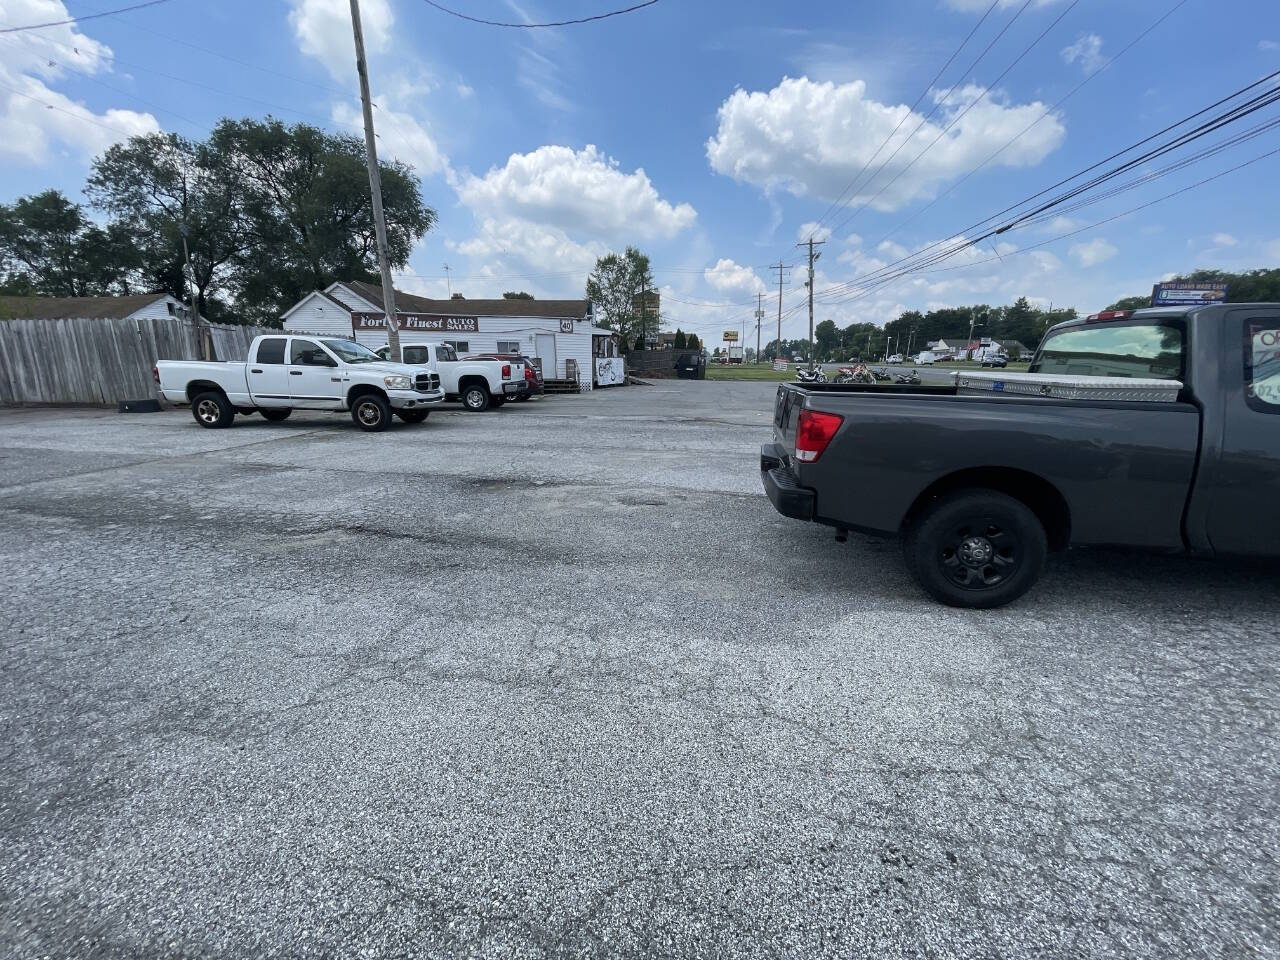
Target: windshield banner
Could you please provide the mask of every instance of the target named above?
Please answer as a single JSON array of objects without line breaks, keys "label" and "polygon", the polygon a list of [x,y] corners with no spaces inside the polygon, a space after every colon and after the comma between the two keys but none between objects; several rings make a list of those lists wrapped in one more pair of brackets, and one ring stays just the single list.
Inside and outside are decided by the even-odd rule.
[{"label": "windshield banner", "polygon": [[[397,328],[404,331],[427,332],[478,332],[478,318],[474,316],[436,315],[396,312]],[[351,314],[353,331],[385,329],[386,325],[384,313],[361,313],[357,312]]]}]

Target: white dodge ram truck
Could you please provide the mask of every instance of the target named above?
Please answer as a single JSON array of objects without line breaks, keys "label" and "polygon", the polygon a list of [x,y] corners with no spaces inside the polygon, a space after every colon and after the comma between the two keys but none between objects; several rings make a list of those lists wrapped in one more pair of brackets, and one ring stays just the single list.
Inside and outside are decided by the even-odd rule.
[{"label": "white dodge ram truck", "polygon": [[[477,412],[499,407],[525,390],[525,367],[524,363],[501,360],[460,360],[453,346],[443,343],[401,341],[403,362],[437,373],[448,398],[460,400],[465,409]],[[390,357],[389,347],[384,345],[376,352],[383,358]]]},{"label": "white dodge ram truck", "polygon": [[350,411],[354,423],[364,431],[387,430],[393,413],[406,423],[423,423],[432,407],[446,399],[437,374],[415,366],[389,363],[359,343],[339,338],[271,335],[256,337],[249,349],[249,362],[158,361],[153,373],[165,399],[177,405],[190,404],[197,424],[206,428],[229,427],[236,414],[261,413],[266,420],[283,421],[295,409]]}]

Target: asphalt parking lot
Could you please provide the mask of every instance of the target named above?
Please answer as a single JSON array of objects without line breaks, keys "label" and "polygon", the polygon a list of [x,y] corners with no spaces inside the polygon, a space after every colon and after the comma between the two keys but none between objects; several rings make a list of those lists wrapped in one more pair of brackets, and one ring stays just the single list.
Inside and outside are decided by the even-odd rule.
[{"label": "asphalt parking lot", "polygon": [[773,383],[678,382],[545,400],[479,415],[437,411],[426,424],[368,436],[340,416],[298,415],[281,425],[243,417],[230,431],[201,431],[185,411],[127,417],[100,411],[0,411],[0,554],[1,558],[0,955],[7,957],[1216,957],[1279,957],[1278,567],[1084,550],[1053,558],[1043,583],[1023,602],[995,612],[952,611],[925,600],[905,575],[894,543],[831,534],[775,515],[760,489],[755,459],[769,428]]}]

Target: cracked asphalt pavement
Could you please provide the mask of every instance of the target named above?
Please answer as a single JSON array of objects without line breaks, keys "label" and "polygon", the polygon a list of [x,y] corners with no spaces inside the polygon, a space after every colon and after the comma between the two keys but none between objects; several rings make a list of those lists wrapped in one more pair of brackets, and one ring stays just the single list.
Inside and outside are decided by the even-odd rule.
[{"label": "cracked asphalt pavement", "polygon": [[127,416],[98,411],[0,411],[0,725],[0,955],[8,958],[167,957],[1279,957],[1277,567],[1085,550],[1052,557],[1043,583],[1019,604],[993,612],[947,610],[926,600],[904,574],[896,543],[850,538],[776,516],[760,489],[755,459],[770,426],[772,383],[674,382],[515,405],[482,415],[436,411],[425,424],[368,436],[337,415],[297,415],[281,425],[243,417],[229,431],[201,431],[184,411]]}]

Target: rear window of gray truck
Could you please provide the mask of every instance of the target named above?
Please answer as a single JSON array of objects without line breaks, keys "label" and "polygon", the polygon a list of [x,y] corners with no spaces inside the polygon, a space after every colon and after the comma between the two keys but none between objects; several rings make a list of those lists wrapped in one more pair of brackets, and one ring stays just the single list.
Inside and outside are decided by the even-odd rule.
[{"label": "rear window of gray truck", "polygon": [[1182,379],[1184,370],[1184,335],[1182,327],[1166,323],[1127,323],[1073,327],[1051,335],[1040,345],[1029,371],[1042,374],[1123,378]]}]

